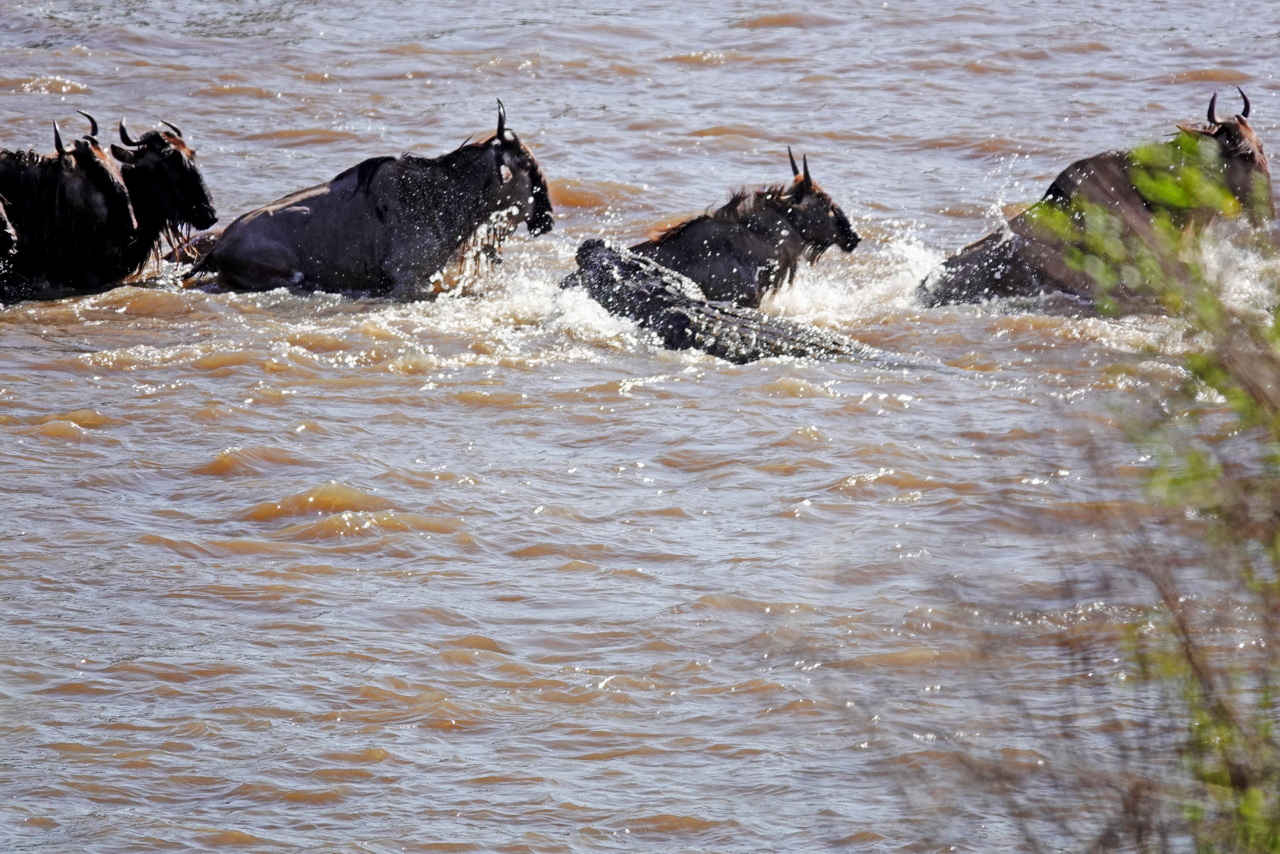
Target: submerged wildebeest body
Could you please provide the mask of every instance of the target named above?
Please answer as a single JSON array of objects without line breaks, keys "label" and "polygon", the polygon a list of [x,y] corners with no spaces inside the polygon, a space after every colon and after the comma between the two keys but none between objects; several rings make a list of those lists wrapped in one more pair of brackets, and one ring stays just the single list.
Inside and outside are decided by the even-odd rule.
[{"label": "submerged wildebeest body", "polygon": [[127,189],[117,168],[91,135],[65,148],[55,122],[55,154],[42,156],[33,152],[0,151],[0,196],[16,239],[16,253],[0,272],[0,298],[3,302],[97,292],[110,285],[112,279],[103,269],[104,262],[118,246],[130,244],[136,237],[137,228]]},{"label": "submerged wildebeest body", "polygon": [[169,131],[148,131],[137,140],[131,139],[122,120],[118,129],[122,145],[113,144],[110,150],[120,165],[120,172],[128,192],[137,223],[137,238],[128,244],[120,245],[104,267],[104,274],[116,281],[137,273],[159,250],[162,238],[172,246],[178,244],[183,233],[191,228],[204,229],[214,224],[217,217],[208,189],[195,161],[195,152],[186,144],[179,127],[164,121]]},{"label": "submerged wildebeest body", "polygon": [[819,358],[858,357],[903,364],[900,360],[846,337],[728,302],[708,302],[695,282],[638,253],[610,245],[600,240],[587,240],[577,251],[578,269],[561,282],[561,288],[582,287],[613,315],[625,317],[654,332],[666,348],[676,350],[697,349],[734,363],[745,363],[771,357],[802,357]]},{"label": "submerged wildebeest body", "polygon": [[[1216,117],[1216,94],[1210,101],[1207,125],[1179,125],[1180,133],[1174,140],[1125,152],[1109,152],[1075,162],[1055,179],[1041,200],[1007,223],[1006,228],[975,242],[947,260],[921,284],[919,295],[930,306],[999,298],[1062,294],[1075,304],[1091,308],[1104,299],[1120,311],[1154,310],[1159,300],[1134,279],[1103,286],[1094,274],[1111,272],[1125,261],[1115,253],[1127,252],[1158,260],[1163,275],[1179,275],[1181,262],[1171,256],[1168,237],[1161,237],[1161,227],[1194,231],[1221,214],[1224,201],[1238,205],[1255,225],[1274,217],[1268,166],[1260,141],[1248,123],[1249,103],[1242,90],[1243,112],[1227,120]],[[1104,238],[1110,255],[1089,265],[1088,252]],[[1105,212],[1106,234],[1096,233],[1089,211]]]},{"label": "submerged wildebeest body", "polygon": [[496,135],[433,159],[409,155],[368,159],[326,183],[297,192],[234,220],[195,270],[216,270],[224,287],[236,290],[298,289],[412,297],[433,288],[432,281],[468,247],[492,251],[522,221],[534,235],[550,231],[554,221],[546,184],[534,156],[506,126],[501,103]]},{"label": "submerged wildebeest body", "polygon": [[728,203],[713,212],[673,226],[654,239],[632,246],[630,250],[694,280],[710,300],[727,301],[756,308],[764,297],[793,280],[801,257],[813,263],[833,244],[848,253],[861,241],[843,212],[811,178],[806,157],[802,174],[791,156],[790,161],[794,177],[791,185],[735,193]]}]

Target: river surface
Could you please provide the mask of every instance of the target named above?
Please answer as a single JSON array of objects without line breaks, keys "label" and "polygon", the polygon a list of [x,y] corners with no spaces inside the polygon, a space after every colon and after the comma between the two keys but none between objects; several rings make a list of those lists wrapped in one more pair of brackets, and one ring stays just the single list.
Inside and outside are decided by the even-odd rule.
[{"label": "river surface", "polygon": [[[509,240],[504,261],[463,293],[413,305],[282,292],[240,295],[167,283],[0,309],[0,849],[7,851],[848,851],[1023,850],[1023,829],[971,789],[974,760],[1029,766],[1106,749],[1106,734],[1157,713],[1134,702],[1092,722],[1075,716],[1078,662],[1062,651],[1064,634],[1106,636],[1150,596],[1124,580],[1134,548],[1177,551],[1190,532],[1146,509],[1141,479],[1152,463],[1126,432],[1127,418],[1181,382],[1179,328],[1162,318],[1076,318],[996,307],[918,308],[912,290],[933,265],[1031,200],[1073,159],[1169,134],[1176,122],[1202,119],[1211,92],[1233,113],[1243,86],[1264,144],[1280,145],[1280,83],[1273,78],[1280,18],[1275,2],[809,2],[802,12],[743,2],[613,4],[292,0],[8,0],[0,17],[0,147],[52,150],[51,122],[81,134],[80,108],[137,132],[171,120],[197,150],[222,221],[379,154],[440,154],[495,127],[497,97],[553,185],[557,230]],[[790,144],[865,238],[850,256],[832,250],[765,307],[949,369],[781,360],[742,366],[659,348],[648,335],[557,284],[585,237],[641,238],[652,228],[721,204],[736,187],[788,181]],[[1240,303],[1265,304],[1280,280],[1280,259],[1222,242],[1209,266]],[[1125,665],[1107,657],[1097,667],[1118,681]]]}]

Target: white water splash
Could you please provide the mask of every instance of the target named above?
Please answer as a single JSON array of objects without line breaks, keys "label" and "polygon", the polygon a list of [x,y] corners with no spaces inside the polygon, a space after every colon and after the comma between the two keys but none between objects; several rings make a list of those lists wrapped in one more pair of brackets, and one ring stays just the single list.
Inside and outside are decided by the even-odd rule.
[{"label": "white water splash", "polygon": [[762,308],[767,311],[822,326],[840,328],[862,324],[887,316],[918,309],[916,290],[924,276],[945,258],[945,254],[929,248],[912,234],[868,249],[865,243],[852,255],[840,258],[832,249],[816,265],[801,267],[795,281],[764,301]]}]

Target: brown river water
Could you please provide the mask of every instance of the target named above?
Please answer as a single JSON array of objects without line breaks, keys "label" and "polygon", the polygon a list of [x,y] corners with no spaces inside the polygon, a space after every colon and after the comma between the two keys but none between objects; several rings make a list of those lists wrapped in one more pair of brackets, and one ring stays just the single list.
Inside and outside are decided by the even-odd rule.
[{"label": "brown river water", "polygon": [[[0,147],[52,150],[51,121],[80,134],[79,108],[137,131],[172,120],[197,150],[222,221],[379,154],[439,154],[495,127],[497,97],[553,185],[557,230],[536,240],[519,231],[498,265],[466,292],[415,305],[281,292],[241,296],[164,281],[90,297],[0,308],[0,744],[0,851],[855,851],[1022,850],[1019,826],[973,794],[967,759],[1051,764],[1063,749],[1105,751],[1105,731],[1066,714],[1077,701],[1061,634],[1106,632],[1150,596],[1117,580],[1138,541],[1177,551],[1188,532],[1143,510],[1142,475],[1152,464],[1123,428],[1139,401],[1179,384],[1180,332],[1169,320],[1076,318],[996,307],[918,308],[913,287],[947,252],[983,235],[1075,158],[1161,136],[1203,115],[1211,92],[1232,112],[1244,86],[1263,143],[1280,147],[1280,83],[1273,79],[1280,15],[1274,2],[809,2],[800,13],[744,2],[590,4],[293,0],[8,0],[0,17]],[[638,239],[655,226],[723,202],[734,187],[788,181],[791,144],[865,238],[852,255],[831,252],[765,307],[919,359],[923,367],[778,360],[742,366],[658,348],[648,335],[557,285],[585,237]],[[1235,301],[1262,305],[1280,282],[1280,258],[1222,240],[1207,260]],[[1139,726],[1153,711],[1132,703],[1106,726]],[[989,633],[1013,639],[991,653],[979,639]]]}]

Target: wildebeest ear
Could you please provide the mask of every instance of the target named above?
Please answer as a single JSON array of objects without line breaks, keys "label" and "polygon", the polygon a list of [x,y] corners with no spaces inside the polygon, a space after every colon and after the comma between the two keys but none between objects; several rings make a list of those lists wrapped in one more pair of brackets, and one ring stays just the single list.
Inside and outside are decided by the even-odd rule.
[{"label": "wildebeest ear", "polygon": [[1176,125],[1178,129],[1189,134],[1214,135],[1214,129],[1208,126],[1208,128],[1198,124],[1188,124],[1180,123]]},{"label": "wildebeest ear", "polygon": [[113,155],[117,160],[123,163],[133,163],[138,155],[138,153],[134,151],[113,143],[110,147]]}]

